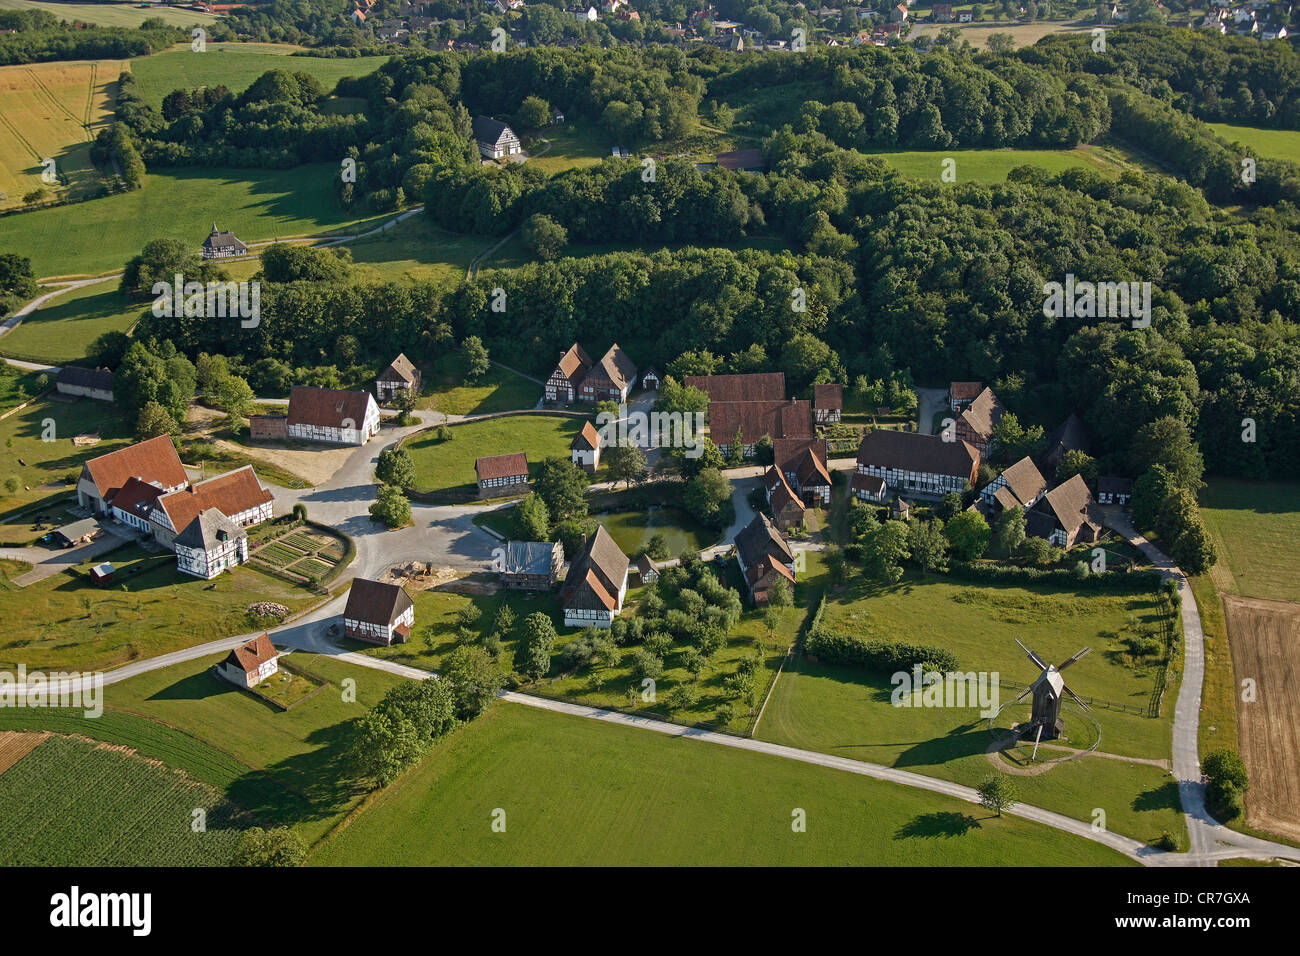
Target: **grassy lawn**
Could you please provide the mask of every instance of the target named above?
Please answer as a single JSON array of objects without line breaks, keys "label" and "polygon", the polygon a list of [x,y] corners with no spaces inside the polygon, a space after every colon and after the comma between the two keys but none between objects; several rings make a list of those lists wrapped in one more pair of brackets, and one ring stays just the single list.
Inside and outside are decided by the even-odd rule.
[{"label": "grassy lawn", "polygon": [[248,606],[259,601],[274,601],[297,611],[316,600],[308,591],[242,566],[209,582],[179,573],[172,553],[148,554],[132,543],[77,567],[83,573],[90,565],[109,560],[117,570],[110,588],[95,588],[85,577],[64,572],[20,589],[10,580],[22,573],[9,562],[0,567],[0,618],[9,623],[0,639],[0,664],[8,668],[23,662],[30,668],[108,669],[137,659],[148,658],[222,637],[254,630],[259,625],[247,615]]},{"label": "grassy lawn", "polygon": [[150,304],[129,298],[118,291],[116,281],[108,281],[65,292],[25,317],[18,327],[0,339],[0,354],[19,359],[55,365],[83,360],[98,336],[110,331],[128,332]]},{"label": "grassy lawn", "polygon": [[[1154,683],[1152,671],[1124,664],[1117,635],[1135,616],[1143,626],[1154,621],[1156,603],[1147,597],[1082,594],[1013,587],[971,586],[941,578],[906,577],[898,586],[881,587],[865,584],[854,574],[848,587],[828,600],[825,620],[834,626],[867,636],[940,645],[956,653],[962,670],[996,672],[1016,686],[1002,685],[1000,701],[1009,701],[1037,674],[1011,638],[1018,638],[1050,663],[1060,662],[1082,647],[1091,646],[1094,652],[1069,671],[1069,686],[1081,695],[1145,708]],[[797,658],[780,678],[755,736],[775,742],[900,767],[976,786],[991,773],[994,766],[985,752],[991,738],[978,708],[895,708],[889,700],[894,687],[888,675]],[[1095,809],[1104,809],[1109,830],[1152,841],[1167,830],[1181,839],[1184,829],[1175,786],[1169,774],[1158,766],[1094,756],[1059,765],[1038,776],[1015,776],[1024,801],[1089,821]],[[1158,761],[1169,757],[1174,685],[1167,694],[1161,719],[1095,706],[1092,712],[1101,728],[1100,752]],[[1064,709],[1068,735],[1072,720],[1087,746],[1096,734],[1072,704]],[[819,560],[812,556],[806,589],[817,586]]]},{"label": "grassy lawn", "polygon": [[[310,845],[353,807],[359,796],[340,765],[346,721],[363,713],[402,679],[386,673],[319,656],[293,653],[292,663],[329,682],[330,687],[289,711],[281,711],[217,678],[209,671],[224,655],[213,656],[150,672],[104,688],[106,712],[93,720],[67,709],[0,709],[0,729],[52,730],[63,734],[79,734],[137,750],[216,788],[265,826],[292,825]],[[344,701],[344,681],[353,681],[356,702]]]},{"label": "grassy lawn", "polygon": [[456,286],[464,280],[471,261],[491,245],[494,240],[452,234],[439,229],[424,216],[412,217],[380,235],[345,244],[357,266],[351,271],[355,279],[372,282],[391,281],[421,282],[433,280],[446,287]]},{"label": "grassy lawn", "polygon": [[1112,167],[1097,160],[1088,150],[1080,148],[1056,150],[1029,150],[1007,149],[915,151],[881,152],[869,154],[883,160],[905,176],[939,182],[946,158],[955,160],[956,182],[1003,182],[1013,167],[1023,165],[1035,165],[1055,174],[1073,168],[1086,168],[1109,173]]},{"label": "grassy lawn", "polygon": [[26,372],[0,362],[0,413],[6,412],[40,394],[43,372]]},{"label": "grassy lawn", "polygon": [[1208,126],[1218,135],[1228,141],[1238,143],[1255,152],[1258,158],[1270,158],[1293,161],[1300,153],[1300,131],[1292,130],[1277,130],[1210,122]]},{"label": "grassy lawn", "polygon": [[43,10],[62,20],[90,23],[104,27],[123,27],[136,28],[147,19],[160,18],[170,25],[185,26],[211,24],[217,19],[214,15],[186,9],[179,9],[155,4],[143,9],[138,4],[124,3],[50,3],[33,0],[0,0],[0,10]]},{"label": "grassy lawn", "polygon": [[1209,573],[1219,591],[1253,597],[1295,601],[1300,600],[1300,520],[1300,484],[1212,478],[1202,494],[1202,513],[1217,550],[1219,562]]},{"label": "grassy lawn", "polygon": [[545,458],[558,455],[567,457],[571,441],[581,429],[584,420],[577,418],[529,415],[472,422],[452,428],[453,440],[440,443],[431,432],[415,437],[404,445],[411,455],[416,468],[416,490],[433,491],[471,488],[476,482],[474,466],[476,458],[518,452],[526,453],[531,469],[535,470]]},{"label": "grassy lawn", "polygon": [[1209,576],[1202,575],[1189,578],[1202,624],[1204,639],[1205,667],[1200,718],[1198,728],[1199,752],[1204,755],[1218,749],[1237,749],[1236,684],[1223,607],[1218,592]]},{"label": "grassy lawn", "polygon": [[[0,514],[47,497],[58,491],[72,491],[72,485],[62,484],[62,479],[70,477],[74,483],[84,460],[113,451],[129,443],[132,435],[113,405],[86,399],[69,402],[59,402],[46,399],[32,404],[0,422]],[[72,442],[75,435],[96,433],[101,436],[100,443],[79,448]],[[11,476],[19,479],[20,489],[12,494],[4,489],[3,480]]]},{"label": "grassy lawn", "polygon": [[[481,718],[440,743],[422,763],[368,803],[364,812],[326,841],[310,860],[317,865],[968,865],[1122,865],[1124,858],[1096,844],[1012,818],[997,819],[977,807],[934,795],[787,760],[500,703]],[[792,833],[792,812],[797,808],[806,811],[807,832]],[[493,812],[505,811],[506,832],[492,832]]]},{"label": "grassy lawn", "polygon": [[[239,819],[218,790],[136,755],[101,746],[93,741],[51,735],[0,776],[0,803],[6,810],[0,817],[0,864],[7,866],[177,866],[230,865],[240,838]],[[205,830],[195,833],[190,826],[196,808],[205,811]]]},{"label": "grassy lawn", "polygon": [[148,172],[144,188],[73,205],[40,210],[7,217],[0,228],[0,250],[19,251],[30,258],[37,276],[92,275],[118,270],[152,238],[177,237],[193,241],[196,249],[209,232],[215,218],[221,228],[233,230],[245,243],[328,232],[339,234],[360,232],[392,216],[374,217],[371,225],[359,224],[359,215],[339,207],[332,182],[338,171],[335,164],[320,163],[284,170],[190,168]]},{"label": "grassy lawn", "polygon": [[458,363],[458,357],[453,354],[439,360],[432,371],[425,376],[425,390],[418,407],[427,410],[431,408],[448,415],[475,415],[535,408],[543,395],[543,385],[493,364],[478,383],[472,384],[459,384],[463,379],[463,372]]},{"label": "grassy lawn", "polygon": [[289,57],[298,47],[286,45],[249,43],[208,43],[204,53],[195,53],[187,45],[131,61],[131,71],[136,75],[141,96],[155,107],[160,107],[164,95],[178,88],[193,89],[203,86],[223,85],[239,94],[266,71],[278,69],[308,73],[318,79],[328,91],[344,76],[363,76],[373,72],[388,60],[387,55],[355,58]]},{"label": "grassy lawn", "polygon": [[527,164],[550,176],[575,168],[584,168],[597,164],[609,155],[614,142],[610,134],[589,124],[580,127],[575,123],[571,122],[542,130],[532,134],[535,139],[543,138],[550,141],[551,145],[542,155],[538,156],[545,144],[538,142],[528,149],[531,157]]}]

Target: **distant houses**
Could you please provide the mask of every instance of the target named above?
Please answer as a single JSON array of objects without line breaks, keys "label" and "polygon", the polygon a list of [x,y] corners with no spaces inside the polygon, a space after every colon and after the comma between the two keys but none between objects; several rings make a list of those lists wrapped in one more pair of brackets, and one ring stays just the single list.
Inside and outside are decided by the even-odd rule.
[{"label": "distant houses", "polygon": [[646,391],[653,391],[658,389],[662,380],[662,375],[657,367],[652,365],[640,374],[642,386]]},{"label": "distant houses", "polygon": [[643,585],[656,582],[659,578],[659,572],[651,558],[645,554],[641,554],[637,559],[635,565],[638,571],[638,575]]},{"label": "distant houses", "polygon": [[218,675],[245,689],[254,687],[278,671],[278,654],[266,632],[256,638],[235,648],[215,669]]},{"label": "distant houses", "polygon": [[376,377],[375,392],[377,401],[381,404],[388,404],[400,395],[408,393],[420,394],[422,384],[422,373],[404,354],[400,354]]},{"label": "distant houses", "polygon": [[556,583],[563,564],[563,548],[559,542],[531,542],[507,541],[502,551],[499,568],[501,585],[509,589],[543,591],[550,590]]},{"label": "distant houses", "polygon": [[479,497],[493,497],[526,492],[529,478],[529,467],[526,454],[522,453],[500,455],[476,458],[475,469]]},{"label": "distant houses", "polygon": [[575,555],[566,574],[561,594],[565,626],[611,628],[614,619],[622,611],[628,584],[629,560],[602,525],[597,525],[595,533],[589,536]]},{"label": "distant houses", "polygon": [[60,394],[75,397],[85,397],[100,401],[113,402],[114,398],[113,388],[114,384],[113,372],[106,368],[91,369],[70,365],[61,367],[55,379],[55,389]]},{"label": "distant houses", "polygon": [[386,646],[409,641],[414,621],[414,603],[404,588],[399,585],[360,578],[353,580],[343,614],[343,630],[346,637]]},{"label": "distant houses", "polygon": [[505,123],[486,116],[475,116],[472,122],[473,138],[483,158],[496,160],[523,153],[520,140],[510,127]]},{"label": "distant houses", "polygon": [[231,232],[227,231],[219,231],[215,220],[212,225],[212,231],[202,244],[201,251],[202,259],[217,259],[243,255],[247,253],[248,247]]},{"label": "distant houses", "polygon": [[981,453],[966,441],[945,441],[941,436],[881,429],[865,434],[859,446],[856,471],[852,486],[855,495],[864,500],[884,501],[889,494],[939,498],[951,492],[960,492],[976,484]]},{"label": "distant houses", "polygon": [[544,385],[545,401],[552,403],[567,404],[576,400],[591,403],[606,401],[624,402],[638,379],[637,367],[616,342],[596,363],[592,361],[581,345],[575,343],[564,353]]},{"label": "distant houses", "polygon": [[767,604],[773,587],[781,580],[786,580],[792,587],[795,582],[795,558],[790,546],[777,527],[764,514],[758,514],[735,538],[736,558],[752,604],[756,606]]},{"label": "distant houses", "polygon": [[381,422],[379,408],[373,396],[365,390],[343,390],[305,386],[292,386],[287,415],[250,415],[250,437],[256,440],[278,440],[293,439],[339,445],[363,445],[379,433]]}]

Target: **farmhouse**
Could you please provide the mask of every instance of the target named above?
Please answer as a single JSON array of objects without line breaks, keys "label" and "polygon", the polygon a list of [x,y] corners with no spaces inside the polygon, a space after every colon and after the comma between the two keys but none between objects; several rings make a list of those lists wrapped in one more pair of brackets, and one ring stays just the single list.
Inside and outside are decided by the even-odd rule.
[{"label": "farmhouse", "polygon": [[482,156],[489,159],[498,159],[508,156],[521,154],[522,150],[520,141],[514,132],[504,123],[485,116],[476,116],[472,123],[473,138],[477,145]]},{"label": "farmhouse", "polygon": [[248,556],[247,533],[216,508],[207,508],[195,515],[179,534],[175,535],[172,544],[177,557],[177,568],[180,572],[208,580],[245,562]]},{"label": "farmhouse", "polygon": [[571,460],[589,473],[594,473],[598,467],[601,448],[601,435],[589,420],[584,423],[582,430],[576,435],[571,443]]},{"label": "farmhouse", "polygon": [[376,398],[380,404],[388,403],[401,394],[412,392],[419,395],[422,380],[421,371],[403,354],[399,354],[377,377],[375,385]]},{"label": "farmhouse", "polygon": [[775,525],[783,531],[803,525],[806,508],[791,488],[784,475],[776,465],[771,465],[764,476],[764,486],[767,502],[772,512]]},{"label": "farmhouse", "polygon": [[782,534],[765,515],[759,514],[735,537],[735,548],[737,561],[746,584],[752,604],[760,605],[768,603],[770,591],[777,581],[784,580],[793,586],[795,579],[795,561],[793,553]]},{"label": "farmhouse", "polygon": [[378,434],[380,427],[379,409],[373,397],[367,391],[350,391],[304,386],[292,386],[286,423],[288,438],[335,444],[362,445]]},{"label": "farmhouse", "polygon": [[217,674],[241,687],[251,688],[278,671],[278,656],[266,632],[254,639],[236,648],[218,665]]},{"label": "farmhouse", "polygon": [[953,18],[953,8],[951,3],[935,3],[932,8],[932,17],[935,22],[944,23],[952,22]]},{"label": "farmhouse", "polygon": [[271,492],[262,486],[251,466],[244,466],[231,472],[195,483],[188,488],[158,496],[148,515],[155,538],[162,544],[170,546],[178,531],[186,529],[202,511],[216,510],[238,528],[248,527],[268,520],[272,517],[273,499]]},{"label": "farmhouse", "polygon": [[956,424],[956,436],[959,440],[971,443],[983,456],[988,454],[993,442],[993,432],[1004,413],[1004,408],[990,389],[986,387],[977,396],[961,413]]},{"label": "farmhouse", "polygon": [[859,470],[853,474],[850,485],[851,495],[860,500],[877,504],[883,504],[887,495],[887,488],[884,478],[874,475],[863,473]]},{"label": "farmhouse", "polygon": [[508,454],[477,458],[475,464],[479,497],[502,496],[514,493],[524,493],[527,488],[529,469],[526,454],[522,453]]},{"label": "farmhouse", "polygon": [[247,252],[247,246],[230,231],[219,231],[214,220],[210,234],[205,240],[201,248],[202,259],[216,259],[242,255]]},{"label": "farmhouse", "polygon": [[561,593],[565,625],[571,627],[611,627],[614,619],[621,611],[626,593],[628,580],[629,560],[602,525],[598,525],[595,533],[588,537],[570,564]]},{"label": "farmhouse", "polygon": [[1044,454],[1044,462],[1053,473],[1059,465],[1066,452],[1073,451],[1087,452],[1090,446],[1087,431],[1080,418],[1072,412],[1048,437]]},{"label": "farmhouse", "polygon": [[1098,491],[1097,500],[1099,504],[1127,506],[1132,495],[1132,480],[1123,477],[1113,476],[1101,476],[1098,480]]},{"label": "farmhouse", "polygon": [[574,401],[577,395],[578,387],[592,365],[591,360],[579,344],[575,343],[561,357],[555,369],[548,378],[545,387],[545,399],[549,402],[569,403]]},{"label": "farmhouse", "polygon": [[704,391],[709,398],[711,404],[727,402],[784,401],[786,392],[784,372],[698,376],[686,376],[683,385]]},{"label": "farmhouse", "polygon": [[183,489],[188,484],[188,477],[170,437],[162,435],[89,460],[84,463],[77,485],[78,505],[101,515],[109,514],[115,497],[131,478],[154,484],[162,491],[167,492]]},{"label": "farmhouse", "polygon": [[835,423],[841,421],[843,404],[843,386],[838,384],[822,384],[813,386],[813,405],[815,413],[815,420],[817,424]]},{"label": "farmhouse", "polygon": [[950,383],[949,400],[952,411],[957,412],[972,402],[979,395],[983,388],[982,382],[968,381],[955,381]]},{"label": "farmhouse", "polygon": [[883,500],[888,492],[938,498],[952,491],[963,491],[977,480],[980,452],[966,441],[949,442],[938,436],[882,429],[877,429],[865,435],[860,443],[857,461],[857,475],[882,478],[886,487],[880,490],[880,497],[873,499],[855,489],[862,487],[865,493],[868,487],[865,482],[854,482],[855,493],[867,500]]},{"label": "farmhouse", "polygon": [[643,584],[653,583],[659,579],[659,573],[652,560],[648,555],[644,553],[637,558],[636,565],[640,579]]},{"label": "farmhouse", "polygon": [[95,400],[111,402],[114,400],[113,387],[113,372],[106,368],[89,369],[75,366],[63,366],[54,380],[56,391],[61,394],[77,397],[87,397]]},{"label": "farmhouse", "polygon": [[737,430],[740,432],[744,457],[754,457],[756,443],[765,436],[772,439],[809,440],[814,437],[811,405],[809,401],[793,399],[786,401],[732,402],[711,402],[708,411],[711,438],[724,455],[730,455]]},{"label": "farmhouse", "polygon": [[110,513],[113,518],[129,526],[152,535],[155,531],[150,519],[159,498],[168,491],[155,481],[145,481],[134,476],[127,480],[120,490],[114,495],[110,508]]},{"label": "farmhouse", "polygon": [[563,562],[563,548],[559,542],[529,542],[507,541],[503,550],[500,567],[500,577],[503,587],[525,590],[548,590],[555,585]]},{"label": "farmhouse", "polygon": [[1103,528],[1092,517],[1094,502],[1082,475],[1075,475],[1069,480],[1049,491],[1039,503],[1027,513],[1026,533],[1047,539],[1053,544],[1068,549],[1079,543],[1092,543],[1099,539]]},{"label": "farmhouse", "polygon": [[615,342],[599,361],[591,365],[579,386],[579,397],[585,402],[611,401],[624,402],[637,379],[637,370],[635,365],[622,349]]},{"label": "farmhouse", "polygon": [[774,442],[774,460],[791,487],[806,505],[818,505],[829,506],[831,494],[831,479],[826,465],[827,447],[825,440],[815,439],[779,439]]},{"label": "farmhouse", "polygon": [[1047,482],[1031,459],[1026,456],[1009,467],[980,491],[979,510],[987,516],[995,516],[1009,508],[1018,507],[1023,510],[1033,507],[1047,492]]},{"label": "farmhouse", "polygon": [[641,375],[641,381],[644,389],[653,391],[658,389],[662,379],[662,375],[660,371],[657,367],[652,365],[645,370]]},{"label": "farmhouse", "polygon": [[405,643],[409,640],[414,621],[414,606],[411,598],[401,586],[362,578],[353,579],[343,615],[344,636],[387,646],[395,642]]}]

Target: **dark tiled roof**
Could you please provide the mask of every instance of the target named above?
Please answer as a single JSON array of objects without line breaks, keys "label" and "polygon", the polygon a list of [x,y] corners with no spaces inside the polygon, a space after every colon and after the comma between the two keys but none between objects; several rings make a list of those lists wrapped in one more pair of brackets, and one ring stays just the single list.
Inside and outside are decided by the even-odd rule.
[{"label": "dark tiled roof", "polygon": [[1090,511],[1093,505],[1093,498],[1081,474],[1075,476],[1048,492],[1044,499],[1034,509],[1052,515],[1067,534],[1072,536],[1082,524],[1096,524],[1091,519]]},{"label": "dark tiled roof", "polygon": [[391,625],[407,608],[412,607],[412,600],[401,586],[357,577],[352,583],[344,613],[345,618],[383,626]]},{"label": "dark tiled roof", "polygon": [[1000,420],[1004,412],[1002,405],[990,389],[984,388],[965,410],[961,413],[961,422],[983,441],[987,441],[991,436],[994,428]]},{"label": "dark tiled roof", "polygon": [[106,368],[99,368],[91,369],[69,365],[61,368],[56,378],[56,385],[63,385],[112,392],[114,383],[113,372]]},{"label": "dark tiled roof", "polygon": [[865,434],[859,447],[858,460],[859,464],[931,474],[947,475],[969,479],[979,460],[979,452],[966,441],[946,442],[942,437],[910,432],[878,429]]},{"label": "dark tiled roof", "polygon": [[1027,455],[1003,471],[1002,476],[1006,482],[1006,487],[1022,506],[1027,506],[1037,498],[1047,487],[1047,482],[1031,459]]},{"label": "dark tiled roof", "polygon": [[1131,494],[1133,483],[1131,479],[1118,476],[1101,476],[1098,480],[1098,494]]},{"label": "dark tiled roof", "polygon": [[479,481],[520,476],[527,477],[529,468],[525,452],[478,458],[475,463],[476,474]]},{"label": "dark tiled roof", "polygon": [[596,532],[588,537],[571,563],[566,579],[563,598],[565,606],[581,607],[570,603],[570,599],[576,591],[581,590],[584,582],[589,584],[592,574],[606,594],[612,594],[615,600],[625,578],[630,562],[603,526],[598,524]]},{"label": "dark tiled roof", "polygon": [[476,141],[494,146],[503,139],[507,139],[514,136],[513,132],[506,123],[485,116],[476,116],[473,120],[473,135]]},{"label": "dark tiled roof", "polygon": [[720,153],[716,155],[717,164],[720,168],[732,171],[752,169],[765,169],[766,165],[760,148],[750,148]]},{"label": "dark tiled roof", "polygon": [[382,381],[401,381],[413,386],[418,376],[418,372],[412,362],[403,353],[398,355],[377,378]]},{"label": "dark tiled roof", "polygon": [[793,553],[785,539],[780,532],[764,514],[757,514],[751,522],[735,536],[735,546],[746,567],[754,567],[765,558],[772,556],[780,563],[789,563],[793,561]]},{"label": "dark tiled roof", "polygon": [[959,401],[971,401],[983,390],[983,383],[976,381],[955,381],[950,384],[950,398]]},{"label": "dark tiled roof", "polygon": [[1088,452],[1089,442],[1087,431],[1080,418],[1072,412],[1047,439],[1045,460],[1052,465],[1058,464],[1066,451],[1075,450]]},{"label": "dark tiled roof", "polygon": [[237,249],[246,250],[247,246],[231,232],[218,230],[214,221],[212,232],[203,244],[204,248],[220,248],[233,246]]},{"label": "dark tiled roof", "polygon": [[684,386],[697,388],[707,394],[711,402],[783,401],[785,397],[785,378],[783,372],[701,376],[687,376],[684,380]]},{"label": "dark tiled roof", "polygon": [[842,385],[838,384],[822,384],[813,386],[814,395],[813,400],[814,407],[818,409],[831,409],[838,410],[843,408]]},{"label": "dark tiled roof", "polygon": [[177,545],[207,552],[227,541],[246,537],[246,533],[216,508],[211,508],[199,512],[185,525],[174,541]]},{"label": "dark tiled roof", "polygon": [[715,444],[731,444],[738,426],[745,444],[753,444],[766,435],[774,439],[808,439],[814,436],[811,405],[808,401],[786,401],[738,402],[711,402],[708,411],[710,434]]},{"label": "dark tiled roof", "polygon": [[626,387],[636,376],[637,370],[635,365],[616,342],[587,373],[583,381],[608,381],[620,389]]}]

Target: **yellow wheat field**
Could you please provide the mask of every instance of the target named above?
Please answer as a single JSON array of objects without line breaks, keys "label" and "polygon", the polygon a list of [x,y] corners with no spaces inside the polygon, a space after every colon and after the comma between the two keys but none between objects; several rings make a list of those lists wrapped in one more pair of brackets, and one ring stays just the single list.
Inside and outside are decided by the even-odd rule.
[{"label": "yellow wheat field", "polygon": [[[52,194],[78,194],[92,189],[101,179],[89,160],[89,146],[96,133],[110,120],[118,77],[129,61],[105,60],[0,66],[0,208],[21,205],[25,194],[42,187]],[[45,159],[54,159],[61,181],[51,184],[42,180]]]}]

